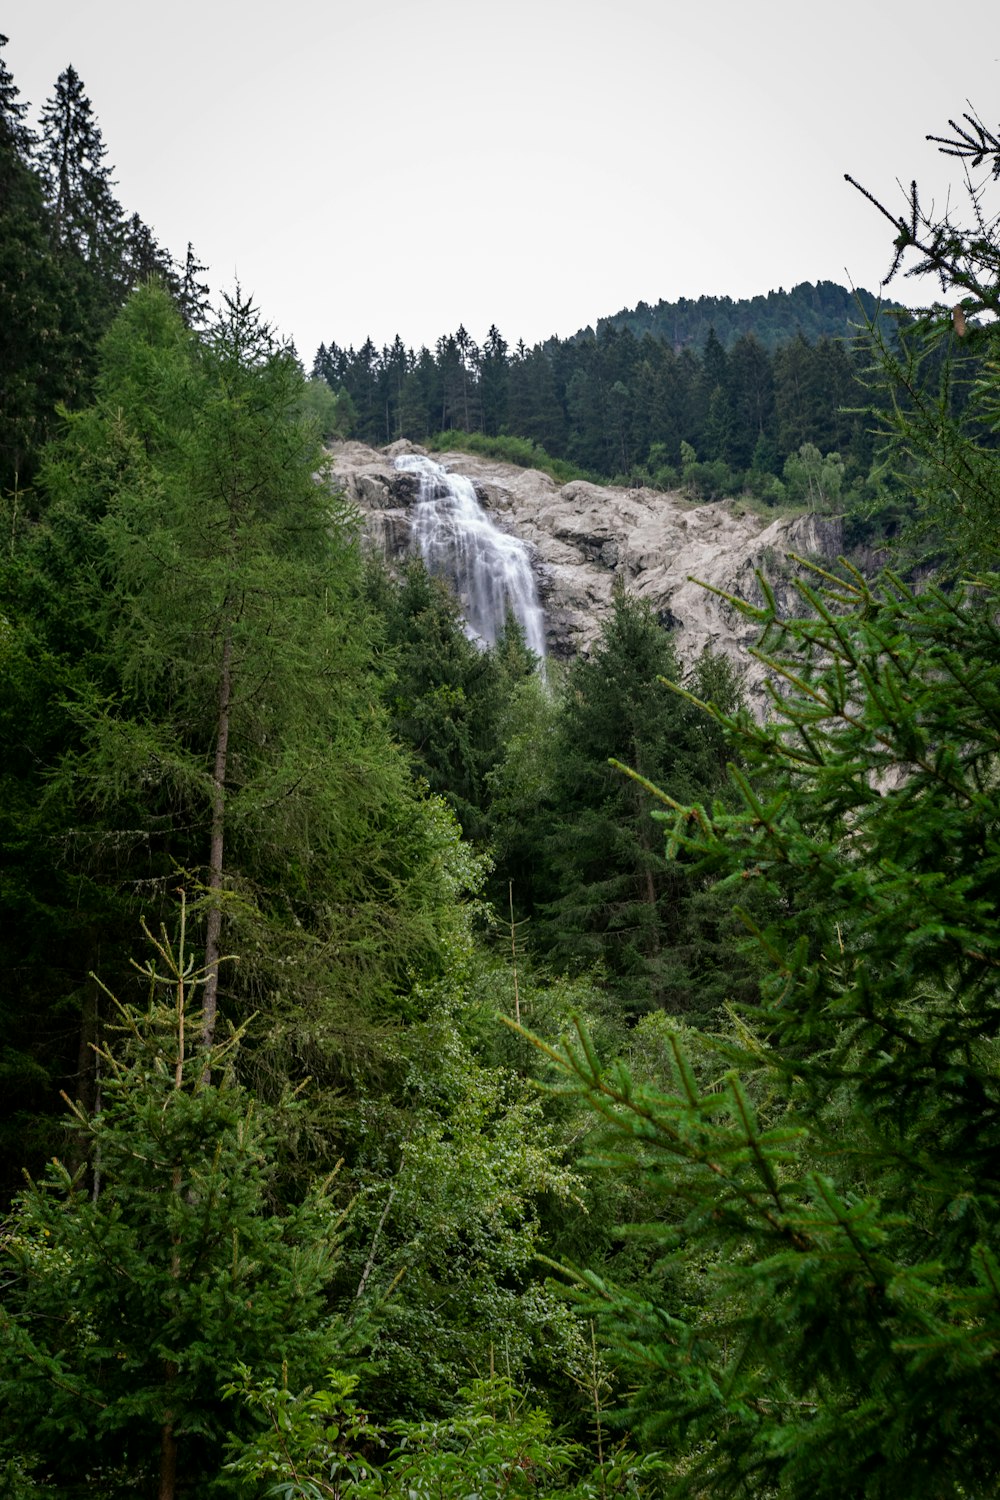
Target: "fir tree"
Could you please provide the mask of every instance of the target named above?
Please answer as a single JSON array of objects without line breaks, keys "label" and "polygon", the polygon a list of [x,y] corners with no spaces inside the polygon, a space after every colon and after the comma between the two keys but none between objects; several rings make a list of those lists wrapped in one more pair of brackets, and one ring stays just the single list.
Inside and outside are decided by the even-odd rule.
[{"label": "fir tree", "polygon": [[196,1004],[208,973],[191,959],[182,918],[176,942],[162,933],[143,972],[150,986],[147,1007],[118,1006],[110,1041],[99,1050],[103,1090],[97,1111],[71,1105],[70,1139],[91,1166],[74,1172],[58,1158],[22,1193],[5,1234],[5,1308],[0,1321],[2,1360],[0,1442],[21,1473],[64,1496],[131,1496],[155,1491],[164,1500],[185,1492],[217,1493],[225,1443],[248,1423],[221,1399],[221,1384],[244,1363],[279,1379],[284,1361],[314,1379],[326,1370],[342,1343],[324,1305],[324,1291],[334,1271],[339,1216],[321,1188],[279,1217],[267,1203],[275,1149],[253,1102],[234,1080],[236,1035],[213,1044],[207,1053],[196,1042],[205,1027]]},{"label": "fir tree", "polygon": [[[418,973],[437,973],[463,925],[454,896],[473,866],[458,853],[457,832],[443,808],[414,785],[408,761],[388,737],[374,656],[379,627],[364,603],[354,518],[316,477],[322,461],[314,423],[302,417],[303,381],[293,353],[278,346],[248,301],[235,298],[204,341],[192,336],[163,290],[147,286],[135,293],[104,343],[97,402],[73,417],[46,463],[47,521],[27,538],[11,576],[12,649],[3,665],[17,696],[4,726],[16,751],[7,855],[18,875],[3,887],[9,912],[40,911],[50,942],[28,952],[20,926],[3,924],[19,986],[32,993],[41,1043],[51,1006],[79,1012],[88,1033],[85,974],[101,945],[103,969],[118,984],[123,937],[139,905],[161,907],[182,868],[203,898],[195,914],[210,975],[224,946],[244,956],[220,1002],[232,1014],[262,1013],[253,1055],[262,1085],[278,1090],[289,1075],[335,1076],[347,1052],[371,1053],[379,1017],[399,1003]],[[35,989],[53,952],[69,967],[44,986],[44,1008]],[[214,1035],[216,995],[210,982],[204,1007],[207,1045]],[[76,934],[77,957],[64,950],[63,928]]]},{"label": "fir tree", "polygon": [[[706,893],[665,860],[660,833],[651,817],[653,802],[637,783],[624,780],[609,762],[620,759],[647,778],[664,780],[680,795],[707,795],[720,781],[723,763],[718,732],[665,684],[680,674],[673,643],[645,604],[620,591],[590,657],[573,664],[551,725],[533,754],[546,764],[532,772],[515,746],[509,767],[496,775],[498,837],[504,850],[503,878],[518,876],[517,904],[533,913],[532,939],[556,961],[575,969],[600,962],[618,996],[632,1012],[659,1006],[675,1011],[712,1011],[731,976],[720,975],[716,945],[725,922],[715,929],[706,909],[700,935],[690,919]],[[510,780],[515,768],[545,789],[525,807]],[[723,665],[716,682],[721,701],[732,701],[736,685]]]},{"label": "fir tree", "polygon": [[41,140],[37,159],[46,185],[51,217],[53,245],[69,247],[93,264],[105,265],[121,228],[122,211],[113,193],[111,170],[104,162],[107,150],[79,75],[71,65],[58,78],[53,96],[41,111]]},{"label": "fir tree", "polygon": [[[758,653],[773,675],[772,717],[765,724],[715,713],[748,768],[731,774],[738,804],[705,808],[664,795],[671,851],[693,860],[742,906],[747,892],[762,887],[770,920],[747,919],[766,964],[758,1015],[741,1015],[717,1038],[670,1038],[671,1079],[654,1090],[636,1085],[624,1067],[602,1069],[585,1037],[556,1056],[570,1082],[609,1120],[613,1159],[663,1195],[663,1213],[647,1232],[660,1254],[660,1286],[641,1298],[586,1273],[580,1280],[606,1314],[638,1385],[633,1414],[638,1428],[673,1452],[673,1494],[980,1498],[996,1493],[998,1424],[990,1379],[1000,1345],[999,1186],[1000,927],[995,896],[1000,864],[997,762],[1000,751],[1000,577],[973,568],[996,560],[998,528],[993,456],[979,434],[956,418],[946,390],[920,384],[920,358],[970,331],[937,310],[915,325],[912,357],[882,350],[892,430],[936,519],[947,522],[950,571],[967,575],[961,589],[923,580],[918,590],[890,572],[873,585],[848,568],[806,571],[796,584],[803,613],[786,619],[766,586],[761,608],[730,601],[762,627]],[[895,270],[908,250],[978,308],[996,308],[1000,253],[980,189],[973,190],[973,230],[925,214],[914,186],[908,216],[896,219]],[[1000,173],[1000,143],[972,116],[943,147]],[[975,395],[981,411],[996,410],[995,371],[986,360]]]},{"label": "fir tree", "polygon": [[995,767],[1000,746],[1000,650],[994,577],[956,598],[930,587],[918,595],[891,576],[875,587],[847,574],[798,584],[808,615],[785,621],[771,599],[755,614],[763,628],[762,656],[784,683],[768,725],[720,715],[756,772],[733,774],[739,807],[681,805],[668,796],[671,846],[718,879],[735,904],[762,885],[772,918],[752,924],[768,965],[758,1018],[746,1017],[712,1047],[673,1037],[672,1079],[653,1090],[634,1085],[625,1068],[602,1070],[586,1045],[562,1055],[563,1067],[612,1124],[611,1141],[620,1167],[631,1158],[647,1185],[662,1193],[663,1217],[648,1233],[661,1254],[659,1292],[641,1301],[587,1275],[639,1382],[633,1417],[647,1440],[677,1452],[676,1494],[896,1497],[986,1496],[997,1486],[997,1421],[989,1379],[1000,1335],[997,1289],[1000,1001],[1000,933],[994,896],[1000,865]]}]

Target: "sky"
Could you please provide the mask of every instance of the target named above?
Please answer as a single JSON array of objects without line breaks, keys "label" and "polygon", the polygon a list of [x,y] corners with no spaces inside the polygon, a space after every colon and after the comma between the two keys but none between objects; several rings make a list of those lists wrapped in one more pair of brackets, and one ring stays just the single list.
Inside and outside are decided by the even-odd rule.
[{"label": "sky", "polygon": [[[430,345],[462,324],[481,343],[494,323],[511,344],[567,335],[627,306],[701,295],[748,296],[823,278],[876,291],[892,259],[892,228],[843,178],[848,171],[896,212],[906,208],[901,186],[914,176],[940,207],[961,176],[925,139],[971,106],[995,127],[1000,86],[1000,26],[949,35],[949,12],[924,0],[845,0],[823,7],[798,0],[517,0],[174,0],[4,0],[0,29],[9,37],[5,60],[34,117],[68,63],[80,74],[102,131],[120,197],[180,259],[191,240],[216,296],[239,282],[309,365],[319,342]],[[898,279],[889,294],[914,305],[934,293]]]}]

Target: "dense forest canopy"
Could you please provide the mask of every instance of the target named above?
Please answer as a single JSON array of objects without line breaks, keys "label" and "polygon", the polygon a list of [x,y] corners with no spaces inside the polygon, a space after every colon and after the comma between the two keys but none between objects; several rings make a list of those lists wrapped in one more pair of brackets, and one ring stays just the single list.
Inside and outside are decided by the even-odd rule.
[{"label": "dense forest canopy", "polygon": [[[448,429],[492,438],[509,435],[530,440],[550,456],[591,474],[624,482],[680,483],[684,465],[700,461],[706,497],[733,492],[748,482],[765,492],[804,444],[843,455],[854,475],[868,471],[874,447],[861,407],[867,400],[861,379],[871,359],[857,327],[823,332],[811,342],[800,329],[771,348],[752,325],[728,344],[711,323],[698,343],[676,344],[659,329],[634,330],[629,321],[604,320],[597,333],[512,348],[494,327],[480,349],[463,327],[439,339],[433,352],[408,350],[399,339],[380,351],[368,340],[359,350],[320,345],[312,374],[327,381],[338,403],[331,430],[372,443],[387,443],[404,436],[421,440]],[[864,319],[860,302],[854,309],[856,326]]]},{"label": "dense forest canopy", "polygon": [[[36,136],[0,59],[0,846],[0,1189],[0,1487],[15,1500],[203,1497],[628,1496],[986,1500],[999,1481],[994,1368],[1000,1343],[998,785],[1000,714],[998,391],[993,323],[1000,301],[1000,247],[983,196],[1000,175],[1000,139],[969,116],[941,144],[973,170],[970,228],[926,211],[915,187],[890,251],[939,276],[952,309],[869,324],[865,343],[801,321],[773,341],[717,298],[681,336],[607,321],[576,339],[511,351],[495,328],[479,350],[462,328],[431,352],[320,349],[312,379],[239,287],[210,310],[190,246],[183,267],[118,203],[94,111],[73,68],[61,74]],[[730,601],[757,624],[774,691],[764,722],[742,707],[739,672],[709,653],[684,670],[669,631],[622,587],[592,653],[544,679],[514,620],[487,651],[467,639],[456,597],[415,559],[395,571],[360,550],[359,519],[328,481],[323,436],[426,437],[448,428],[524,458],[775,504],[863,505],[877,546],[899,530],[894,570],[874,578],[845,563],[802,569],[791,619],[762,582],[759,602]],[[843,319],[842,295],[824,284],[756,307],[761,316],[817,305]]]},{"label": "dense forest canopy", "polygon": [[728,351],[744,335],[752,335],[769,351],[800,336],[812,343],[821,338],[854,338],[860,325],[884,320],[889,313],[902,310],[898,303],[883,299],[862,288],[849,289],[829,281],[799,283],[787,292],[782,288],[747,299],[704,296],[651,305],[643,302],[597,321],[598,336],[605,328],[629,329],[638,339],[647,332],[671,344],[677,352],[684,347],[702,348],[711,330]]}]

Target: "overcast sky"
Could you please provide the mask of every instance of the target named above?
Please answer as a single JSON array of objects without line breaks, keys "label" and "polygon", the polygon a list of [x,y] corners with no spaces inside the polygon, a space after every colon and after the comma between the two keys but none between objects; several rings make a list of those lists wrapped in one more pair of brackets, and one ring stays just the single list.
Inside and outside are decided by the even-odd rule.
[{"label": "overcast sky", "polygon": [[[0,29],[9,36],[6,62],[34,115],[69,62],[82,77],[115,168],[118,196],[179,257],[191,239],[216,292],[238,279],[309,364],[319,341],[426,344],[463,323],[479,342],[494,321],[511,343],[565,335],[635,302],[713,294],[745,296],[824,278],[876,290],[891,258],[891,228],[842,178],[848,170],[895,208],[904,203],[897,182],[915,176],[939,197],[958,176],[923,138],[972,104],[993,127],[1000,116],[1000,26],[947,33],[953,11],[921,0],[845,0],[823,7],[798,0],[503,0],[177,0],[165,7],[138,0],[4,0]],[[892,287],[899,300],[920,300],[912,283]]]}]

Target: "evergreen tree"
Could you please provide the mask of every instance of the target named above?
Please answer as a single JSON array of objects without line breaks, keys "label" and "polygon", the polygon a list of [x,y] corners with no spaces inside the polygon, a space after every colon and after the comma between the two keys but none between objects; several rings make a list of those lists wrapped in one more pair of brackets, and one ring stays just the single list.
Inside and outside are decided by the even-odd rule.
[{"label": "evergreen tree", "polygon": [[997,1420],[989,1378],[1000,1334],[997,1296],[1000,998],[1000,934],[995,903],[1000,818],[994,769],[1000,744],[1000,634],[996,626],[997,579],[985,577],[962,598],[928,588],[918,595],[891,576],[873,587],[848,573],[798,584],[807,615],[783,620],[771,598],[760,610],[739,606],[763,626],[762,655],[782,683],[768,724],[720,716],[756,771],[734,776],[738,807],[685,805],[667,795],[672,847],[718,878],[736,905],[762,885],[771,917],[753,922],[767,965],[760,1016],[743,1020],[712,1048],[673,1036],[670,1081],[635,1087],[624,1068],[601,1070],[589,1051],[569,1048],[562,1065],[608,1120],[619,1167],[629,1160],[662,1198],[662,1217],[648,1232],[662,1255],[659,1290],[640,1299],[586,1276],[638,1383],[633,1419],[646,1440],[676,1452],[674,1494],[897,1497],[988,1496],[997,1484]]},{"label": "evergreen tree", "polygon": [[[28,726],[50,789],[39,812],[8,829],[18,873],[2,893],[12,910],[34,910],[54,932],[84,929],[72,973],[45,990],[46,1005],[78,1008],[87,1034],[84,976],[99,960],[117,983],[124,936],[139,904],[162,908],[181,868],[202,891],[194,916],[210,975],[224,946],[242,954],[221,1001],[233,1014],[260,1013],[253,1054],[262,1088],[303,1072],[336,1077],[346,1052],[368,1052],[377,1019],[409,990],[415,974],[437,972],[462,923],[454,903],[460,876],[456,833],[440,805],[423,798],[384,724],[373,657],[377,628],[364,604],[354,519],[316,478],[322,459],[313,424],[301,418],[303,381],[293,353],[279,347],[246,299],[233,298],[205,341],[194,340],[163,291],[147,286],[134,295],[104,344],[98,401],[74,417],[46,463],[47,521],[25,544],[14,581],[12,676],[23,704],[34,680],[70,684],[57,732]],[[39,954],[24,952],[24,934],[10,927],[13,966],[38,1015]],[[40,762],[19,750],[14,763],[30,791]],[[214,1031],[213,982],[206,991],[206,1044]],[[15,746],[26,725],[11,715]]]},{"label": "evergreen tree", "polygon": [[533,661],[515,621],[509,618],[504,634],[490,650],[480,650],[465,633],[457,600],[446,582],[430,575],[421,560],[409,562],[398,586],[392,583],[378,566],[369,569],[369,594],[385,618],[387,644],[395,651],[394,673],[386,691],[393,732],[413,751],[420,776],[451,806],[467,838],[482,839],[487,829],[488,778],[502,752],[498,724],[505,695],[532,670]]},{"label": "evergreen tree", "polygon": [[481,355],[478,347],[465,328],[460,324],[455,336],[455,342],[459,353],[462,378],[461,397],[461,426],[463,431],[476,431],[481,429],[482,419],[478,380],[479,367]]},{"label": "evergreen tree", "polygon": [[[18,101],[20,92],[15,83],[4,58],[0,55],[0,146],[5,164],[12,158],[26,164],[35,142],[33,132],[25,123],[28,106]],[[10,39],[6,36],[0,35],[0,54]]]},{"label": "evergreen tree", "polygon": [[122,293],[126,294],[139,284],[152,279],[165,286],[180,306],[180,284],[170,254],[159,245],[153,233],[134,212],[122,225],[119,274],[122,284]]},{"label": "evergreen tree", "polygon": [[30,487],[33,475],[34,457],[45,436],[48,420],[67,373],[59,342],[60,304],[66,289],[57,267],[47,255],[49,227],[44,208],[41,184],[31,162],[32,134],[24,122],[26,111],[1,52],[8,39],[0,35],[0,495]]},{"label": "evergreen tree", "polygon": [[176,293],[177,305],[188,327],[200,327],[206,322],[210,311],[208,285],[198,280],[199,276],[208,268],[198,262],[190,240],[187,245],[184,263]]},{"label": "evergreen tree", "polygon": [[743,335],[730,350],[728,367],[732,406],[732,426],[730,436],[730,460],[740,469],[750,469],[757,442],[773,431],[774,419],[773,415],[774,401],[772,363],[763,347],[753,335]]},{"label": "evergreen tree", "polygon": [[[623,1066],[602,1070],[588,1044],[556,1051],[569,1084],[600,1110],[619,1171],[629,1160],[663,1205],[647,1236],[661,1254],[659,1287],[640,1297],[591,1274],[582,1277],[634,1372],[636,1427],[672,1453],[674,1495],[979,1499],[996,1493],[998,1425],[990,1378],[1000,1344],[998,1138],[1000,1123],[1000,928],[996,908],[1000,817],[996,771],[1000,741],[1000,576],[974,567],[997,558],[998,508],[989,455],[941,397],[910,380],[919,363],[889,357],[891,423],[939,517],[951,516],[951,564],[969,580],[958,588],[816,569],[797,580],[801,617],[785,619],[767,588],[761,608],[731,601],[763,630],[757,653],[772,672],[772,717],[765,723],[714,713],[750,769],[731,773],[737,804],[691,805],[663,792],[671,849],[718,878],[736,903],[763,887],[769,917],[748,922],[767,965],[758,1016],[735,1016],[726,1033],[711,1039],[669,1037],[670,1081],[638,1087]],[[972,230],[924,213],[915,185],[908,216],[896,219],[894,271],[907,251],[980,308],[1000,308],[1000,247],[979,186],[972,190]],[[1000,141],[970,115],[942,147],[1000,175]],[[918,330],[925,347],[951,337],[955,319],[931,313]],[[977,398],[995,406],[995,373],[988,362]]]},{"label": "evergreen tree", "polygon": [[412,368],[406,377],[400,395],[399,423],[400,435],[415,441],[428,435],[435,429],[430,415],[437,409],[439,402],[439,379],[433,357],[427,347],[422,347],[414,360]]},{"label": "evergreen tree", "polygon": [[71,1142],[91,1168],[74,1172],[58,1158],[22,1193],[5,1234],[5,1308],[1,1319],[0,1446],[16,1470],[37,1480],[39,1493],[110,1498],[155,1492],[164,1500],[181,1493],[231,1493],[220,1472],[228,1439],[251,1428],[239,1410],[221,1400],[221,1385],[243,1362],[278,1379],[289,1361],[304,1380],[322,1375],[342,1344],[323,1302],[334,1267],[339,1217],[321,1188],[280,1216],[267,1203],[275,1151],[253,1102],[234,1080],[236,1037],[205,1050],[191,1043],[205,1027],[195,1007],[207,971],[197,969],[186,946],[183,919],[176,944],[163,935],[145,969],[151,989],[146,1009],[118,1006],[113,1041],[101,1048],[102,1094],[98,1110],[72,1107]]},{"label": "evergreen tree", "polygon": [[508,419],[510,430],[539,444],[548,453],[559,456],[566,452],[566,417],[557,387],[552,364],[543,347],[539,345],[528,351],[521,341],[516,350],[510,368]]},{"label": "evergreen tree", "polygon": [[508,345],[495,325],[491,325],[483,349],[480,364],[480,388],[483,416],[483,431],[490,436],[495,436],[507,429],[508,405]]},{"label": "evergreen tree", "polygon": [[112,191],[111,169],[104,162],[107,150],[80,77],[71,65],[58,78],[53,96],[41,112],[41,141],[37,158],[46,184],[51,216],[53,245],[71,248],[91,264],[107,268],[121,229],[122,211]]},{"label": "evergreen tree", "polygon": [[59,403],[74,408],[90,396],[98,345],[130,288],[154,275],[182,302],[190,322],[197,321],[196,304],[206,291],[193,280],[200,268],[191,257],[182,283],[170,257],[136,213],[126,220],[114,196],[103,140],[79,77],[71,67],[62,74],[42,117],[43,134],[40,144],[24,124],[25,107],[17,102],[18,91],[0,58],[0,494],[17,489],[11,522],[14,532],[26,511],[33,516],[38,500],[30,494],[40,450],[54,427]]},{"label": "evergreen tree", "polygon": [[[705,796],[722,776],[721,744],[717,732],[665,684],[680,674],[674,646],[647,606],[619,590],[594,651],[571,667],[548,748],[547,794],[518,831],[508,828],[504,841],[522,866],[527,842],[543,867],[533,878],[533,940],[557,961],[573,966],[602,963],[617,993],[632,1012],[660,1006],[674,1011],[712,1010],[729,978],[718,973],[720,956],[707,925],[699,938],[689,920],[700,892],[683,870],[666,862],[648,793],[609,763],[614,758],[644,777]],[[718,682],[721,697],[732,699],[734,684]]]}]

